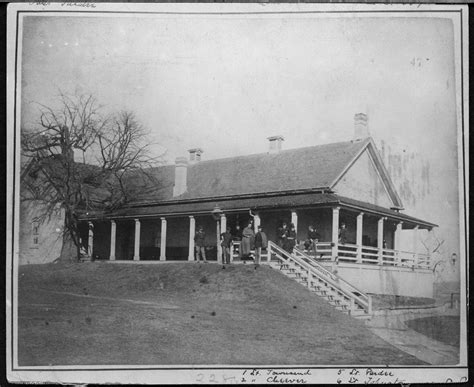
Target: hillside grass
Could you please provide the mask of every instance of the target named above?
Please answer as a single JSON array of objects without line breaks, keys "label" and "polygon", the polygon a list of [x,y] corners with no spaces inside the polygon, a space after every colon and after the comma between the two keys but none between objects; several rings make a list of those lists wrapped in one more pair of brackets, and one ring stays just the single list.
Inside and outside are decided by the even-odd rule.
[{"label": "hillside grass", "polygon": [[95,263],[31,265],[20,267],[19,282],[19,301],[18,348],[20,365],[167,365],[173,364],[248,365],[408,365],[423,364],[419,359],[400,351],[369,331],[362,322],[337,311],[302,286],[273,269],[262,265],[255,271],[253,265],[228,266],[224,271],[218,264],[174,263],[146,265],[94,262]]}]

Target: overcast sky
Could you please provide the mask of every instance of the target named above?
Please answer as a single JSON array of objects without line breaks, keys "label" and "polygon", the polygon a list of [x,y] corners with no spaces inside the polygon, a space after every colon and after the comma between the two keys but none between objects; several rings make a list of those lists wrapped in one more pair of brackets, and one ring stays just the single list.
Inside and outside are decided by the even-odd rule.
[{"label": "overcast sky", "polygon": [[455,120],[452,22],[446,19],[381,18],[267,17],[182,16],[166,17],[25,17],[23,60],[23,110],[26,126],[36,117],[34,101],[48,104],[59,88],[67,92],[77,89],[95,94],[102,103],[113,109],[132,109],[169,152],[170,159],[192,147],[202,146],[206,159],[265,151],[267,135],[282,134],[285,138],[285,149],[352,138],[354,113],[364,112],[369,115],[371,133],[376,137],[391,140],[400,138],[409,145],[423,137],[427,140],[455,137]]},{"label": "overcast sky", "polygon": [[[274,15],[270,16],[218,15],[199,16],[185,15],[134,17],[104,17],[28,16],[24,18],[22,69],[22,126],[29,129],[37,115],[37,102],[50,105],[59,88],[66,92],[80,91],[92,93],[111,110],[131,108],[167,152],[168,161],[173,162],[175,157],[186,154],[187,149],[199,146],[204,149],[203,159],[209,159],[267,151],[266,137],[277,134],[285,136],[285,149],[352,139],[354,113],[368,113],[370,131],[379,146],[383,140],[395,154],[403,152],[429,164],[432,176],[429,184],[435,191],[429,203],[438,207],[448,204],[450,218],[457,219],[457,186],[456,119],[453,24],[450,19],[421,17],[361,17],[341,18],[303,14],[298,16]],[[435,222],[446,217],[446,212],[426,219]],[[425,207],[419,214],[428,215],[432,208]]]}]

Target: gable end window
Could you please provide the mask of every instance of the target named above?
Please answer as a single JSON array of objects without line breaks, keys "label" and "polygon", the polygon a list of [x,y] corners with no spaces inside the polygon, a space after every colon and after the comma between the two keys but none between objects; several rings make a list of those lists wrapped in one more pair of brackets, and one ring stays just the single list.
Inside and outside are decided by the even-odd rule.
[{"label": "gable end window", "polygon": [[33,247],[38,247],[39,243],[39,228],[40,224],[38,220],[33,220],[32,225],[32,237]]}]

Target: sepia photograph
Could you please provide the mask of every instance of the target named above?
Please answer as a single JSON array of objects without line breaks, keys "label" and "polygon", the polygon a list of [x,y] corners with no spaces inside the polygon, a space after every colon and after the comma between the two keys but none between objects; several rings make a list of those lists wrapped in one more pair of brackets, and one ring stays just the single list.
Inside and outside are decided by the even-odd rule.
[{"label": "sepia photograph", "polygon": [[7,153],[7,375],[9,382],[201,384],[411,383],[467,381],[467,273],[469,139],[467,6],[460,5],[216,4],[61,3],[37,2],[8,5]]}]

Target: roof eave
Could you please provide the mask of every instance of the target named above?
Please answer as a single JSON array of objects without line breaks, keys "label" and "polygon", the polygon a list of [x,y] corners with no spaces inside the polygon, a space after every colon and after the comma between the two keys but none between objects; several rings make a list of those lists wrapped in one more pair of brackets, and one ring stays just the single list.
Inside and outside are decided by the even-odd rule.
[{"label": "roof eave", "polygon": [[392,218],[400,220],[402,222],[420,226],[425,227],[430,230],[435,227],[439,227],[438,225],[433,223],[416,218],[388,209],[383,209],[381,206],[380,209],[372,209],[365,206],[361,203],[361,204],[352,203],[348,202],[339,196],[338,200],[341,206],[356,209],[362,212],[366,212],[374,214],[390,216]]},{"label": "roof eave", "polygon": [[130,203],[127,208],[150,206],[155,206],[171,204],[180,204],[198,202],[204,202],[237,199],[259,197],[272,197],[286,195],[313,193],[332,193],[329,187],[325,186],[321,187],[302,189],[281,191],[263,192],[244,194],[228,195],[214,196],[190,198],[177,198],[165,200],[153,201],[146,201]]}]

